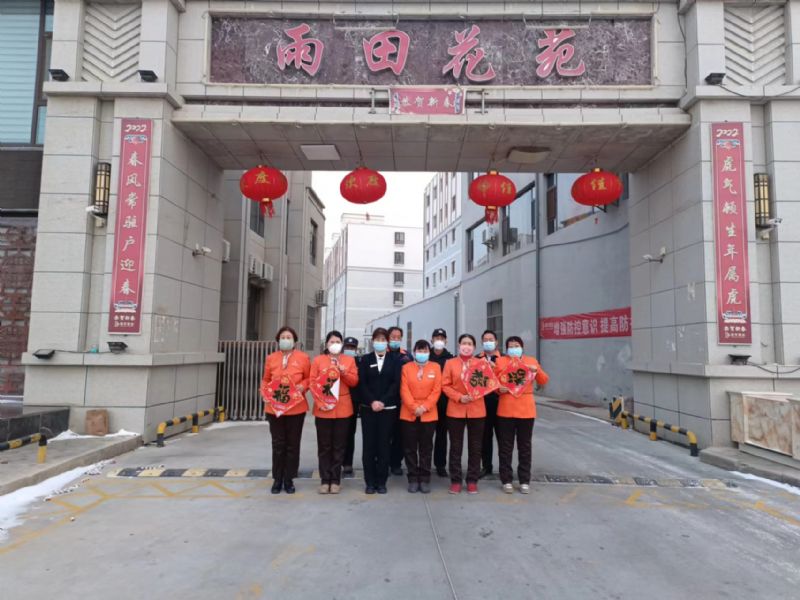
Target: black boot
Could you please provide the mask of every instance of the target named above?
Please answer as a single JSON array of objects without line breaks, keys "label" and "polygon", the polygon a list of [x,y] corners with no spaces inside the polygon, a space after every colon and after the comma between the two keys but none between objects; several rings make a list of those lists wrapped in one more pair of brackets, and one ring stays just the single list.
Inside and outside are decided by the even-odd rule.
[{"label": "black boot", "polygon": [[279,494],[281,490],[283,487],[283,480],[281,479],[275,479],[271,488],[271,493],[274,494]]},{"label": "black boot", "polygon": [[287,479],[284,483],[284,490],[285,490],[287,494],[294,494],[296,490],[296,489],[291,479]]}]

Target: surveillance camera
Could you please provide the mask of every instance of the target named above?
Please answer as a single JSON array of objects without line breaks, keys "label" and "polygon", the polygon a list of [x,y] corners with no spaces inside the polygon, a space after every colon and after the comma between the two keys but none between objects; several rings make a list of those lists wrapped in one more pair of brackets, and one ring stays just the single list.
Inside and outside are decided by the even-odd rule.
[{"label": "surveillance camera", "polygon": [[642,256],[643,259],[647,261],[651,261],[655,259],[654,258],[651,254],[646,254]]},{"label": "surveillance camera", "polygon": [[774,226],[778,225],[782,222],[782,218],[778,217],[774,217],[776,218],[772,218],[767,221],[768,224]]},{"label": "surveillance camera", "polygon": [[85,209],[86,212],[92,214],[96,213],[96,207],[93,205],[88,205]]},{"label": "surveillance camera", "polygon": [[212,251],[210,247],[204,246],[201,249],[202,253],[205,255],[210,255]]}]

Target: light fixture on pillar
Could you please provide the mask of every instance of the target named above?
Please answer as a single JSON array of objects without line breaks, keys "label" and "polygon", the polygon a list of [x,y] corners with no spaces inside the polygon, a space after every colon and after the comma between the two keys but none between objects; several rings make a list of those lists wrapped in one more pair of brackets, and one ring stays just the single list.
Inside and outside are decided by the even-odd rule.
[{"label": "light fixture on pillar", "polygon": [[717,72],[713,72],[708,74],[705,78],[705,82],[709,85],[721,85],[725,77],[725,73]]},{"label": "light fixture on pillar", "polygon": [[747,365],[751,356],[752,355],[740,354],[728,354],[730,360],[732,365],[743,366]]},{"label": "light fixture on pillar", "polygon": [[48,70],[52,80],[62,82],[68,81],[70,78],[68,74],[62,69],[52,68]]},{"label": "light fixture on pillar", "polygon": [[93,213],[97,216],[105,216],[108,214],[110,195],[111,164],[107,162],[98,162],[96,166],[95,175],[95,182],[93,204]]},{"label": "light fixture on pillar", "polygon": [[158,78],[156,74],[153,70],[137,70],[140,77],[141,81],[151,83],[156,82]]},{"label": "light fixture on pillar", "polygon": [[39,349],[32,353],[34,354],[32,355],[39,359],[46,360],[51,359],[55,353],[55,349]]},{"label": "light fixture on pillar", "polygon": [[773,224],[770,223],[771,217],[770,202],[769,175],[766,173],[754,173],[755,203],[755,223],[757,228],[768,228]]},{"label": "light fixture on pillar", "polygon": [[119,354],[124,352],[128,347],[126,343],[121,341],[111,341],[107,342],[110,352],[115,354]]}]

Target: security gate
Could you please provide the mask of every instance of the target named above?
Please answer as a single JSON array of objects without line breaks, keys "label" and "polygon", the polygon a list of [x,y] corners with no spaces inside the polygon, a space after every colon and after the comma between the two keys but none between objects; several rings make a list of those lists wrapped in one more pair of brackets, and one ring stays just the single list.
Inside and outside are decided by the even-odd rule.
[{"label": "security gate", "polygon": [[264,420],[264,407],[259,391],[266,358],[271,352],[277,351],[277,343],[273,341],[219,341],[219,352],[224,353],[226,359],[218,365],[217,384],[217,405],[223,405],[229,420]]}]

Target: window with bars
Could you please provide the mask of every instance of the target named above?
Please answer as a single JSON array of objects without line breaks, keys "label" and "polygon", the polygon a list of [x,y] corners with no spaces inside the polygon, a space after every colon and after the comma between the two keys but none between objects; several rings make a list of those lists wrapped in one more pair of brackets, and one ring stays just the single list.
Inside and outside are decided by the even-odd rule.
[{"label": "window with bars", "polygon": [[404,245],[405,241],[405,233],[403,232],[395,232],[394,235],[394,241],[395,245]]},{"label": "window with bars", "polygon": [[501,347],[503,340],[503,303],[501,298],[487,303],[487,329],[492,330],[496,333],[498,346]]},{"label": "window with bars", "polygon": [[394,301],[394,305],[402,305],[404,302],[404,293],[402,292],[394,292],[393,301]]},{"label": "window with bars", "polygon": [[395,286],[403,286],[404,282],[404,272],[395,272],[394,275],[394,282]]},{"label": "window with bars", "polygon": [[397,265],[404,265],[404,252],[395,252],[394,255],[394,264]]},{"label": "window with bars", "polygon": [[318,227],[317,223],[312,220],[310,222],[310,246],[309,253],[310,261],[312,265],[317,265],[317,256],[318,234]]},{"label": "window with bars", "polygon": [[311,306],[307,306],[305,340],[305,349],[310,352],[313,352],[316,348],[317,344],[316,337],[316,325],[317,309]]}]

